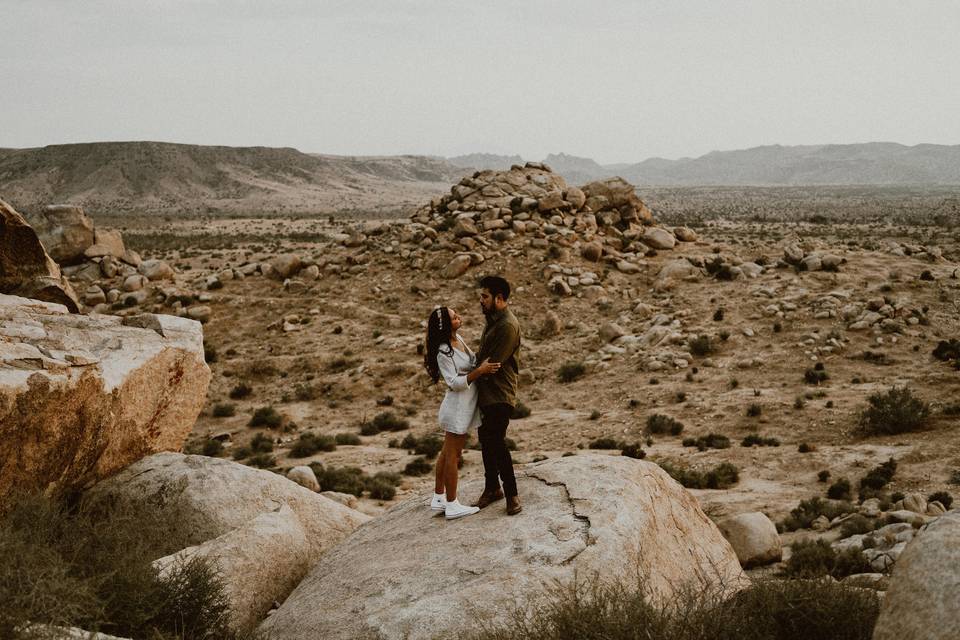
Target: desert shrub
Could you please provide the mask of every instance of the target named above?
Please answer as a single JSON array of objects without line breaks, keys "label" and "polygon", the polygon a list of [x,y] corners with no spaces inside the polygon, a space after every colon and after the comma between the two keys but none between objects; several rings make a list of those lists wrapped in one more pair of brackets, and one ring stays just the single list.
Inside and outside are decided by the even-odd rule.
[{"label": "desert shrub", "polygon": [[517,443],[511,438],[508,437],[503,439],[506,447],[508,451],[517,451],[518,447]]},{"label": "desert shrub", "polygon": [[233,387],[228,394],[230,398],[235,400],[247,398],[252,392],[252,387],[242,381]]},{"label": "desert shrub", "polygon": [[242,446],[234,449],[231,454],[233,459],[238,461],[249,457],[252,453],[250,447]]},{"label": "desert shrub", "polygon": [[432,471],[433,467],[429,461],[424,457],[418,457],[406,465],[404,469],[404,474],[412,476],[421,476],[429,473]]},{"label": "desert shrub", "polygon": [[817,476],[819,482],[826,482],[830,478],[831,474],[829,470],[820,470]]},{"label": "desert shrub", "polygon": [[897,463],[892,457],[885,462],[869,470],[865,476],[860,480],[858,493],[861,501],[874,496],[878,495],[883,488],[890,483],[897,469]]},{"label": "desert shrub", "polygon": [[335,445],[349,445],[353,446],[362,444],[358,435],[351,433],[339,433],[335,435]]},{"label": "desert shrub", "polygon": [[620,449],[622,445],[619,441],[613,438],[605,437],[601,437],[590,442],[588,446],[590,449],[603,450]]},{"label": "desert shrub", "polygon": [[860,534],[868,533],[874,530],[873,522],[868,518],[860,514],[854,514],[842,522],[840,530],[840,535],[841,539]]},{"label": "desert shrub", "polygon": [[741,446],[745,447],[760,446],[768,446],[777,447],[781,445],[778,439],[771,437],[763,437],[757,434],[750,434],[741,441]]},{"label": "desert shrub", "polygon": [[582,377],[586,372],[586,367],[581,361],[568,361],[560,366],[558,370],[558,378],[561,383],[568,383],[576,380]]},{"label": "desert shrub", "polygon": [[683,447],[696,447],[699,451],[704,451],[708,449],[723,449],[731,447],[729,438],[723,435],[714,433],[710,433],[705,436],[701,436],[696,438],[687,438],[682,441]]},{"label": "desert shrub", "polygon": [[588,419],[592,421],[600,420],[598,419],[603,416],[602,415],[602,414],[599,410],[595,409],[593,410],[592,410],[590,415]]},{"label": "desert shrub", "polygon": [[227,627],[227,610],[222,585],[213,569],[202,558],[176,565],[161,577],[151,562],[166,552],[163,522],[118,504],[76,505],[68,509],[65,505],[40,496],[19,496],[0,520],[0,638],[38,637],[20,628],[27,622],[81,627],[129,637],[147,637],[159,640],[215,638],[232,639],[236,637]]},{"label": "desert shrub", "polygon": [[683,467],[676,466],[668,462],[657,463],[675,480],[686,488],[703,489],[726,489],[739,481],[739,469],[731,463],[724,462],[705,472]]},{"label": "desert shrub", "polygon": [[409,429],[409,421],[404,418],[397,416],[393,411],[387,411],[378,414],[373,418],[372,423],[379,431],[389,431],[394,432]]},{"label": "desert shrub", "polygon": [[362,469],[355,467],[343,467],[325,466],[315,462],[309,465],[316,475],[321,491],[331,491],[361,496],[366,487],[368,476]]},{"label": "desert shrub", "polygon": [[918,430],[925,425],[930,414],[929,404],[913,394],[911,390],[905,387],[894,387],[885,392],[878,392],[870,395],[867,399],[869,406],[860,414],[860,427],[865,433],[874,435],[878,434],[891,435]]},{"label": "desert shrub", "polygon": [[262,433],[257,433],[251,440],[249,446],[251,451],[255,453],[269,453],[273,451],[274,447],[273,439]]},{"label": "desert shrub", "polygon": [[643,459],[646,457],[646,453],[643,449],[640,443],[623,443],[620,448],[621,451],[621,455],[636,459]]},{"label": "desert shrub", "polygon": [[247,460],[248,465],[260,468],[270,468],[276,465],[276,460],[274,456],[268,453],[258,453],[250,456]]},{"label": "desert shrub", "polygon": [[329,372],[334,373],[340,373],[352,368],[357,365],[358,361],[357,360],[345,357],[338,357],[328,362],[326,367]]},{"label": "desert shrub", "polygon": [[[686,401],[687,400],[687,396],[686,392],[681,391],[676,393],[675,397],[675,401],[678,403],[682,403]],[[692,378],[692,374],[690,374],[691,380]]]},{"label": "desert shrub", "polygon": [[224,450],[224,445],[218,440],[209,438],[203,443],[202,455],[212,457],[216,457],[222,454]]},{"label": "desert shrub", "polygon": [[804,373],[804,380],[806,384],[817,385],[829,379],[828,373],[822,368],[807,368]]},{"label": "desert shrub", "polygon": [[678,594],[672,606],[653,606],[649,591],[641,584],[579,577],[574,583],[555,583],[541,603],[512,610],[503,626],[481,625],[482,631],[464,636],[465,640],[804,640],[814,637],[829,640],[870,640],[879,611],[878,599],[871,591],[820,580],[759,580],[727,599],[716,589],[687,590]]},{"label": "desert shrub", "polygon": [[960,367],[960,340],[956,339],[951,339],[944,341],[939,341],[931,354],[938,360],[948,362],[953,360],[954,366]]},{"label": "desert shrub", "polygon": [[218,403],[214,405],[212,412],[212,416],[217,418],[224,417],[230,417],[235,415],[235,406],[231,403]]},{"label": "desert shrub", "polygon": [[376,425],[371,422],[365,422],[360,425],[359,433],[363,436],[370,436],[379,434],[381,431]]},{"label": "desert shrub", "polygon": [[277,368],[270,362],[265,360],[256,360],[249,363],[246,369],[247,376],[254,378],[263,378],[276,376],[279,372]]},{"label": "desert shrub", "polygon": [[392,406],[394,402],[394,398],[390,395],[385,396],[380,398],[376,401],[377,406]]},{"label": "desert shrub", "polygon": [[782,522],[780,528],[785,531],[794,531],[800,529],[810,528],[811,524],[821,515],[830,520],[838,516],[853,512],[856,508],[850,502],[842,501],[827,501],[817,496],[806,500],[801,501]]},{"label": "desert shrub", "polygon": [[762,412],[762,406],[756,403],[751,403],[748,407],[745,414],[749,417],[756,417],[760,416]]},{"label": "desert shrub", "polygon": [[792,545],[792,553],[784,569],[785,575],[796,578],[810,579],[822,577],[828,575],[834,578],[839,579],[857,573],[867,573],[875,571],[859,550],[853,548],[838,554],[825,540],[819,539],[814,541],[801,541]]},{"label": "desert shrub", "polygon": [[806,404],[806,400],[802,395],[798,395],[795,399],[793,405],[794,409],[799,410],[804,408]]},{"label": "desert shrub", "polygon": [[415,454],[423,456],[428,459],[433,459],[439,454],[443,447],[443,441],[439,438],[433,435],[429,435],[417,440],[413,448]]},{"label": "desert shrub", "polygon": [[512,412],[511,419],[523,419],[529,417],[532,413],[530,408],[524,403],[520,401],[518,401]]},{"label": "desert shrub", "polygon": [[372,479],[367,485],[370,497],[377,500],[392,500],[396,494],[396,490],[394,485],[388,481],[383,479]]},{"label": "desert shrub", "polygon": [[954,485],[960,485],[960,470],[953,470],[948,480],[948,483]]},{"label": "desert shrub", "polygon": [[317,393],[316,388],[312,385],[305,383],[299,383],[294,388],[294,397],[299,401],[309,401],[314,399]]},{"label": "desert shrub", "polygon": [[289,456],[293,458],[301,458],[310,456],[320,451],[334,451],[337,445],[334,438],[326,435],[318,435],[312,432],[303,432],[290,449]]},{"label": "desert shrub", "polygon": [[816,447],[805,442],[798,445],[798,453],[809,453],[815,451]]},{"label": "desert shrub", "polygon": [[662,414],[654,414],[647,417],[646,430],[649,433],[658,435],[668,433],[671,435],[679,435],[684,430],[684,425],[673,418]]},{"label": "desert shrub", "polygon": [[846,478],[839,478],[827,488],[827,498],[834,500],[849,500],[851,496],[851,482]]},{"label": "desert shrub", "polygon": [[716,350],[710,337],[702,334],[689,340],[688,343],[689,348],[692,355],[700,357],[707,356],[713,353]]},{"label": "desert shrub", "polygon": [[953,498],[950,493],[943,491],[939,491],[928,496],[927,501],[930,502],[940,502],[948,511],[953,503]]},{"label": "desert shrub", "polygon": [[960,416],[960,403],[948,403],[942,407],[942,411],[943,415],[952,416]]},{"label": "desert shrub", "polygon": [[713,321],[718,322],[719,322],[723,321],[724,317],[724,310],[721,308],[719,308],[714,312],[713,317]]},{"label": "desert shrub", "polygon": [[262,426],[270,428],[276,428],[280,426],[282,422],[282,417],[271,405],[265,407],[261,407],[255,410],[248,424],[251,427],[258,427]]}]

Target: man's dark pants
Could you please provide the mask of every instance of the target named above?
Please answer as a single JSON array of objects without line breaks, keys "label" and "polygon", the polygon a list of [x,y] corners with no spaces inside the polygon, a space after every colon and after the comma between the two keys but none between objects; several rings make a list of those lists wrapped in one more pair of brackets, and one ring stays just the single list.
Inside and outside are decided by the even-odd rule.
[{"label": "man's dark pants", "polygon": [[481,415],[482,421],[478,431],[478,435],[481,446],[485,475],[485,490],[492,492],[498,489],[502,479],[504,495],[510,497],[518,495],[512,460],[510,453],[505,442],[505,435],[514,408],[504,402],[481,407]]}]

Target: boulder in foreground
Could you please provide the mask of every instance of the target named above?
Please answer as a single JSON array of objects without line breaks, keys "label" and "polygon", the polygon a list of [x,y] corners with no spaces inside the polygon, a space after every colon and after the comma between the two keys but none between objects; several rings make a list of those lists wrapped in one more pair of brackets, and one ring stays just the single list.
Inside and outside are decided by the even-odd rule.
[{"label": "boulder in foreground", "polygon": [[0,511],[11,494],[34,491],[58,494],[82,487],[109,476],[142,457],[158,451],[180,449],[203,406],[211,373],[205,364],[200,323],[172,316],[147,314],[129,317],[71,315],[64,306],[0,294]]},{"label": "boulder in foreground", "polygon": [[873,638],[877,640],[899,640],[909,638],[929,640],[956,640],[960,635],[957,624],[960,617],[960,510],[953,510],[943,515],[920,531],[904,550],[894,566],[890,586],[882,603]]},{"label": "boulder in foreground", "polygon": [[[525,511],[515,517],[505,516],[502,501],[469,518],[449,522],[431,515],[428,496],[405,501],[365,526],[324,555],[308,576],[260,628],[276,640],[371,637],[420,639],[463,636],[476,627],[478,617],[492,623],[504,623],[512,610],[541,596],[554,581],[572,581],[575,575],[629,580],[639,575],[660,603],[666,603],[680,588],[722,584],[731,591],[744,585],[745,579],[733,549],[697,504],[697,500],[655,464],[626,458],[590,454],[554,459],[530,466],[517,477]],[[482,482],[465,482],[460,493],[465,500],[480,493]]]}]

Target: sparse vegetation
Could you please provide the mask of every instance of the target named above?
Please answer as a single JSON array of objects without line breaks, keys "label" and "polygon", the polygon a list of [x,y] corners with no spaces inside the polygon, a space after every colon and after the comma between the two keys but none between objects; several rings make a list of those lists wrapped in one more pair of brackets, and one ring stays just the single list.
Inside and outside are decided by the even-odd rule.
[{"label": "sparse vegetation", "polygon": [[640,443],[621,443],[621,455],[636,459],[643,459],[646,457],[646,453],[643,449]]},{"label": "sparse vegetation", "polygon": [[830,576],[836,579],[859,573],[867,573],[875,571],[859,550],[850,549],[841,553],[834,551],[828,542],[819,539],[814,541],[801,541],[792,545],[792,553],[786,564],[784,572],[787,576],[805,579],[811,579]]},{"label": "sparse vegetation", "polygon": [[251,427],[257,427],[278,428],[282,423],[282,416],[270,405],[265,407],[261,407],[255,410],[248,424]]},{"label": "sparse vegetation", "polygon": [[665,461],[658,463],[672,478],[686,488],[705,489],[726,489],[735,484],[739,481],[739,469],[731,463],[724,462],[705,472],[683,467]]},{"label": "sparse vegetation", "polygon": [[660,435],[669,433],[671,435],[680,435],[684,429],[684,425],[670,416],[659,414],[653,414],[647,417],[645,432],[652,434]]},{"label": "sparse vegetation", "polygon": [[329,452],[336,450],[337,444],[333,437],[325,435],[319,435],[309,431],[300,434],[299,438],[291,447],[289,454],[290,458],[302,458],[311,456],[321,451]]},{"label": "sparse vegetation", "polygon": [[846,478],[840,478],[828,487],[827,494],[827,498],[834,500],[849,500],[851,496],[851,482]]},{"label": "sparse vegetation", "polygon": [[216,403],[212,410],[212,416],[218,418],[227,417],[231,417],[235,415],[236,411],[235,405],[231,403]]},{"label": "sparse vegetation", "polygon": [[334,438],[336,445],[353,446],[360,445],[361,441],[360,437],[352,433],[337,433]]},{"label": "sparse vegetation", "polygon": [[371,421],[361,425],[361,435],[374,435],[385,431],[394,432],[409,429],[410,425],[408,420],[400,417],[391,411],[388,411],[377,414]]},{"label": "sparse vegetation", "polygon": [[558,378],[561,383],[567,383],[572,382],[582,377],[586,372],[586,367],[581,361],[568,361],[560,366],[558,373]]},{"label": "sparse vegetation", "polygon": [[228,394],[231,399],[237,400],[246,398],[251,395],[253,389],[249,384],[242,382],[233,387]]},{"label": "sparse vegetation", "polygon": [[860,481],[858,494],[861,501],[871,497],[877,497],[881,495],[881,491],[890,483],[897,469],[897,463],[892,457],[885,462],[869,470],[865,476]]},{"label": "sparse vegetation", "polygon": [[683,447],[696,447],[699,451],[704,451],[708,449],[723,449],[731,447],[729,438],[723,435],[714,433],[710,433],[705,436],[701,436],[696,438],[687,438],[682,441]]},{"label": "sparse vegetation", "polygon": [[953,502],[953,498],[950,493],[943,491],[939,491],[930,495],[927,499],[928,503],[936,501],[943,505],[945,509],[949,510]]},{"label": "sparse vegetation", "polygon": [[530,408],[526,404],[521,401],[518,401],[512,412],[511,419],[517,420],[518,419],[524,419],[530,416],[532,412]]},{"label": "sparse vegetation", "polygon": [[771,437],[763,437],[757,434],[750,434],[741,441],[741,446],[745,447],[760,446],[767,446],[776,447],[780,446],[780,442],[778,439]]},{"label": "sparse vegetation", "polygon": [[857,509],[848,501],[828,501],[818,497],[813,497],[798,504],[783,521],[778,528],[785,531],[792,531],[809,528],[818,517],[823,516],[828,520],[844,514],[853,512]]},{"label": "sparse vegetation", "polygon": [[798,453],[809,453],[815,451],[816,447],[805,442],[798,444]]},{"label": "sparse vegetation", "polygon": [[404,469],[404,474],[412,476],[418,476],[425,475],[431,472],[433,468],[432,464],[424,457],[418,457],[406,465]]},{"label": "sparse vegetation", "polygon": [[590,449],[603,450],[621,449],[621,442],[613,438],[605,437],[601,437],[590,442],[588,446]]},{"label": "sparse vegetation", "polygon": [[703,335],[702,334],[689,340],[688,343],[689,348],[692,355],[700,357],[704,357],[712,354],[715,350],[714,344],[709,336]]},{"label": "sparse vegetation", "polygon": [[751,403],[748,407],[745,414],[749,417],[757,417],[761,415],[762,409],[761,405],[755,403]]}]

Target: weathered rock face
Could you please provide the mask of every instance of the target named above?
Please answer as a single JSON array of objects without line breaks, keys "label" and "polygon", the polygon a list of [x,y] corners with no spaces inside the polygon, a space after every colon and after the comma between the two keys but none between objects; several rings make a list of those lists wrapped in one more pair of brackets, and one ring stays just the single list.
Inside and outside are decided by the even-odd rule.
[{"label": "weathered rock face", "polygon": [[735,515],[719,522],[718,526],[723,535],[731,544],[744,569],[780,561],[782,556],[781,541],[775,525],[765,514],[758,512],[752,512]]},{"label": "weathered rock face", "polygon": [[178,317],[146,314],[129,318],[69,315],[64,306],[0,294],[0,510],[11,493],[38,490],[56,493],[83,486],[111,475],[132,462],[157,451],[180,449],[204,404],[210,372],[204,360],[200,323]]},{"label": "weathered rock face", "polygon": [[61,265],[77,264],[85,259],[84,252],[96,242],[93,222],[79,206],[61,204],[45,206],[36,216],[32,216],[30,220],[46,250],[55,261]]},{"label": "weathered rock face", "polygon": [[953,510],[945,514],[922,530],[907,546],[894,566],[889,588],[883,601],[873,636],[874,640],[900,640],[906,638],[923,638],[927,640],[955,640],[957,636],[957,621],[960,616],[960,517],[960,510]]},{"label": "weathered rock face", "polygon": [[225,595],[231,610],[231,626],[241,633],[251,630],[264,618],[275,601],[282,602],[305,575],[316,558],[312,555],[306,532],[292,509],[285,504],[276,511],[261,514],[245,525],[199,545],[186,548],[176,553],[156,560],[154,564],[162,575],[177,565],[200,557],[214,564],[224,585]]},{"label": "weathered rock face", "polygon": [[[721,581],[733,590],[745,581],[733,549],[700,509],[695,499],[655,464],[625,458],[589,454],[550,460],[528,467],[518,479],[525,510],[518,516],[507,518],[500,503],[468,518],[450,522],[430,515],[428,497],[403,502],[358,531],[322,557],[319,563],[261,628],[277,640],[354,638],[377,634],[382,637],[419,639],[463,636],[471,629],[476,609],[502,623],[514,607],[537,598],[553,580],[570,581],[575,575],[630,579],[640,574],[659,602],[665,602],[680,588]],[[482,482],[468,482],[461,492],[465,497],[479,493]]]},{"label": "weathered rock face", "polygon": [[0,199],[0,293],[46,301],[64,305],[73,313],[78,311],[79,306],[76,294],[70,284],[62,275],[58,266],[45,251],[36,233],[22,216],[8,204]]},{"label": "weathered rock face", "polygon": [[150,514],[151,521],[162,521],[168,524],[166,554],[190,546],[199,545],[244,526],[260,514],[274,511],[285,505],[290,507],[305,530],[310,549],[310,557],[314,559],[341,540],[370,517],[300,486],[282,476],[222,459],[175,453],[158,453],[135,462],[113,477],[97,484],[84,495],[91,501],[114,499]]}]

